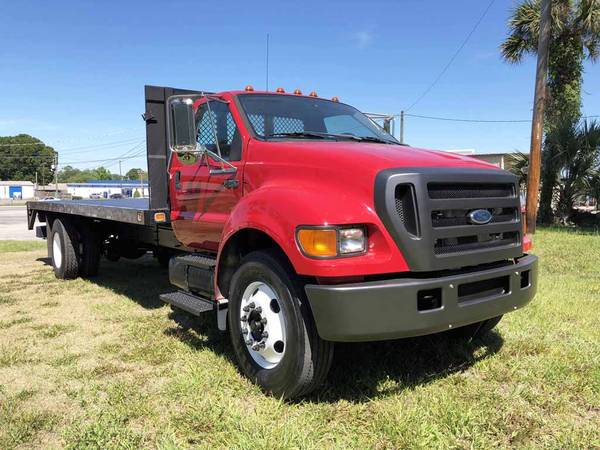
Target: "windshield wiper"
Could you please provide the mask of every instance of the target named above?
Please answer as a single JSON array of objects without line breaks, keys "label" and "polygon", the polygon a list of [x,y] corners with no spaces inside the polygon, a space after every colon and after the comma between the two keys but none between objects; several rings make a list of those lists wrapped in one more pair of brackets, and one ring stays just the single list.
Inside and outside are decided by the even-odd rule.
[{"label": "windshield wiper", "polygon": [[312,132],[308,131],[301,132],[288,132],[270,133],[264,137],[296,137],[303,138],[301,137],[315,138],[320,139],[335,138],[336,137],[327,133]]},{"label": "windshield wiper", "polygon": [[380,138],[369,136],[354,136],[357,140],[362,141],[378,143],[391,144],[397,144],[396,142],[389,140],[387,140]]},{"label": "windshield wiper", "polygon": [[265,136],[268,137],[298,137],[300,138],[305,137],[323,139],[342,139],[351,140],[359,142],[369,142],[389,144],[398,144],[395,142],[391,141],[369,136],[359,136],[349,133],[343,133],[339,134],[313,131],[303,131],[301,132],[290,132],[272,133]]}]

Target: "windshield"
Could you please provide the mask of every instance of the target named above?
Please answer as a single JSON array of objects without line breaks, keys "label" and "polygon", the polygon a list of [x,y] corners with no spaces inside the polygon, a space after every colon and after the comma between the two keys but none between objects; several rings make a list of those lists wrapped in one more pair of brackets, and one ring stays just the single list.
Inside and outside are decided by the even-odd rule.
[{"label": "windshield", "polygon": [[256,135],[261,138],[312,138],[351,139],[398,144],[395,138],[381,129],[362,113],[351,106],[323,99],[275,94],[242,94],[238,96],[242,107]]}]

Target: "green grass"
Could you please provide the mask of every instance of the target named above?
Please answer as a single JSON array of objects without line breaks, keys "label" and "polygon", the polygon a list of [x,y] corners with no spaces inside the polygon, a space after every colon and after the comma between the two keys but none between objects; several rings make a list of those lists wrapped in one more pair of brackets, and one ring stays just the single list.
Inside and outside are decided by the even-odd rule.
[{"label": "green grass", "polygon": [[46,242],[43,240],[22,241],[18,240],[0,240],[0,253],[15,252],[19,252],[37,250],[46,248]]},{"label": "green grass", "polygon": [[541,257],[538,295],[529,306],[506,316],[496,330],[484,338],[467,344],[449,340],[443,335],[389,342],[337,345],[333,368],[323,389],[308,398],[290,403],[266,396],[237,371],[228,339],[217,331],[212,316],[197,320],[175,313],[158,301],[158,294],[169,290],[167,274],[151,260],[102,264],[101,274],[95,281],[58,281],[42,260],[43,250],[19,252],[19,266],[0,258],[0,448],[28,447],[81,448],[351,448],[600,448],[600,233],[541,228],[535,236],[535,252]]}]

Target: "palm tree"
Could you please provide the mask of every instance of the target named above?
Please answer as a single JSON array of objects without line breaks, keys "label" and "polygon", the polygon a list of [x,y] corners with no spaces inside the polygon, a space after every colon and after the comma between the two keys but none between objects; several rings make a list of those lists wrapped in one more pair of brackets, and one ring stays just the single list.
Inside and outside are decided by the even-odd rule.
[{"label": "palm tree", "polygon": [[598,167],[591,176],[590,181],[590,185],[589,194],[595,199],[596,205],[596,211],[600,210],[600,167]]},{"label": "palm tree", "polygon": [[516,152],[509,155],[508,163],[507,165],[510,172],[517,176],[520,190],[524,190],[526,186],[528,172],[529,162],[529,155],[521,152]]},{"label": "palm tree", "polygon": [[593,121],[589,123],[585,122],[578,125],[566,123],[553,130],[547,137],[548,141],[557,150],[557,159],[561,167],[560,172],[560,178],[557,189],[558,193],[557,207],[560,223],[566,223],[571,220],[574,209],[575,202],[583,196],[591,193],[593,179],[597,172],[600,153],[600,124]]},{"label": "palm tree", "polygon": [[[545,129],[546,133],[566,123],[576,124],[581,115],[581,88],[583,73],[583,62],[587,59],[595,62],[599,56],[600,46],[600,0],[552,0],[552,21],[548,76]],[[525,0],[513,10],[509,22],[509,35],[501,46],[501,53],[505,60],[512,63],[521,62],[526,55],[536,55],[540,23],[541,0]],[[546,141],[544,147],[543,164],[541,178],[542,183],[540,203],[540,219],[546,223],[552,220],[552,199],[559,175],[556,149]]]}]

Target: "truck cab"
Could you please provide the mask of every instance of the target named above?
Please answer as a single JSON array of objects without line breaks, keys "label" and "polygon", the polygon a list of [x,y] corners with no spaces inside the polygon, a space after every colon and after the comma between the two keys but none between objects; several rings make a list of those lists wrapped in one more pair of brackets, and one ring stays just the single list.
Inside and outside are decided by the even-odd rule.
[{"label": "truck cab", "polygon": [[[154,251],[169,263],[169,277],[177,291],[160,296],[165,302],[196,315],[214,311],[220,328],[228,331],[240,370],[269,393],[290,398],[306,394],[324,382],[332,360],[334,343],[395,339],[449,331],[471,337],[490,331],[505,313],[524,307],[534,296],[537,286],[537,257],[527,254],[531,243],[523,233],[517,177],[487,163],[464,156],[405,146],[352,106],[314,94],[256,91],[249,86],[244,90],[212,93],[146,86],[146,113],[150,198],[147,210],[138,211],[138,228],[95,223],[97,246],[134,252],[140,248]],[[37,207],[45,218],[68,221],[57,212],[66,210]],[[79,218],[73,234],[86,237],[86,218]],[[40,233],[55,243],[52,227]],[[80,216],[85,215],[83,206],[71,207]],[[65,225],[56,233],[70,233]]]}]

